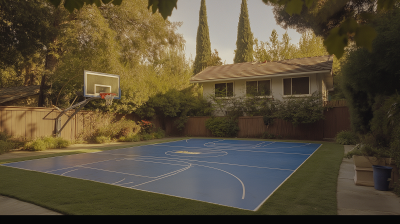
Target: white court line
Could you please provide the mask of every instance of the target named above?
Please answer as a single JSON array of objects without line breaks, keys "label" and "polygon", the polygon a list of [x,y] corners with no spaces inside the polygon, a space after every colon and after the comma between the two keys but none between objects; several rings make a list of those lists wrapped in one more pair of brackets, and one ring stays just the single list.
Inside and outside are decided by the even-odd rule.
[{"label": "white court line", "polygon": [[274,191],[253,210],[253,211],[257,211],[265,202],[268,198],[272,196],[275,191],[284,183],[300,168],[316,151],[317,153],[317,150],[324,144],[320,144],[320,145],[307,159],[303,161],[303,163],[298,166],[294,172],[293,172],[283,181],[281,183],[278,187],[276,187]]},{"label": "white court line", "polygon": [[[163,160],[169,160],[181,162],[191,161],[207,163],[211,163],[224,165],[241,166],[253,168],[270,169],[277,170],[281,170],[286,171],[284,170],[294,171],[290,169],[275,168],[267,167],[252,166],[248,165],[236,164],[227,163],[211,162],[207,161],[195,160],[180,158],[161,157],[153,156],[141,156],[139,157],[146,158],[156,159]],[[126,156],[130,156],[132,155],[128,155]],[[121,155],[123,155],[122,153]]]},{"label": "white court line", "polygon": [[[266,142],[262,142],[253,147],[254,148],[261,147],[261,145],[262,145]],[[273,142],[268,142],[270,143],[266,145],[269,145],[275,143]]]},{"label": "white court line", "polygon": [[208,142],[206,143],[204,143],[205,148],[206,146],[207,148],[206,144],[212,144],[210,143],[215,144],[217,142],[224,141],[224,139],[221,140]]},{"label": "white court line", "polygon": [[71,170],[64,173],[60,174],[62,176],[67,173],[78,170],[80,169],[73,169],[75,170]]},{"label": "white court line", "polygon": [[[254,147],[250,147],[254,145],[247,146],[243,145],[242,145],[239,147],[239,145],[235,144],[230,144],[227,143],[223,144],[217,144],[214,148],[228,147],[232,148],[245,148],[243,147],[250,148],[256,148]],[[306,143],[308,144],[294,146],[286,147],[273,147],[273,146],[270,148],[264,148],[267,149],[278,149],[295,148],[302,147],[312,144],[310,143]],[[263,148],[262,145],[261,147],[257,147],[259,148]],[[274,143],[276,143],[275,141]],[[269,143],[268,145],[270,145]]]},{"label": "white court line", "polygon": [[176,172],[174,173],[160,178],[146,182],[133,186],[129,187],[132,188],[145,184],[158,180],[171,176],[175,175],[188,169],[191,168],[192,164],[189,165],[189,166],[183,169],[179,172]]},{"label": "white court line", "polygon": [[[206,149],[212,151],[214,150],[217,151],[229,150],[234,151],[245,151],[249,152],[264,153],[270,153],[275,154],[273,153],[282,154],[292,154],[305,155],[309,155],[311,154],[296,153],[282,152],[278,152],[260,151],[247,150],[241,149],[235,149],[224,147],[204,148],[193,147],[177,146],[167,146],[159,145],[157,146],[167,147],[171,147],[176,148],[176,147],[188,149]],[[268,149],[276,149],[274,148],[265,148]],[[286,147],[289,148],[291,147]]]},{"label": "white court line", "polygon": [[124,178],[121,180],[110,184],[116,184],[125,180],[127,178]]},{"label": "white court line", "polygon": [[[109,170],[102,169],[98,168],[82,166],[77,166],[75,167],[80,167],[90,169],[103,171],[108,172],[122,174],[124,175],[135,176],[149,178],[153,179],[154,178],[158,178],[168,174],[176,172],[176,171],[171,172],[169,173],[154,177],[141,175],[128,173],[121,172]],[[137,161],[148,162],[157,163],[173,165],[181,166],[185,166],[186,165],[175,164],[167,163],[157,162],[141,160],[139,160]],[[182,162],[184,162],[183,160]],[[185,163],[187,163],[186,161]]]},{"label": "white court line", "polygon": [[[163,176],[168,177],[184,171],[189,168],[191,167],[189,166],[186,167],[178,170],[175,170],[175,171],[165,174],[161,175],[155,178],[159,178],[156,180],[162,179],[165,177]],[[120,186],[130,184],[135,182],[127,182],[129,183],[117,184]],[[147,182],[141,184],[143,184],[148,183],[153,181],[149,181]],[[139,185],[135,185],[137,186],[141,185],[140,183]]]},{"label": "white court line", "polygon": [[[278,152],[262,151],[257,151],[249,150],[237,149],[221,148],[212,148],[218,151],[226,150],[229,151],[227,150],[234,151],[245,151],[249,152],[264,153],[270,153],[287,154],[294,154],[305,155],[309,155],[311,154],[296,153],[282,152]],[[274,149],[276,148],[272,148],[270,149]]]},{"label": "white court line", "polygon": [[80,166],[80,167],[88,169],[103,171],[108,172],[122,174],[124,175],[135,176],[149,178],[157,178],[155,177],[145,176],[141,175],[133,174],[121,172],[108,170],[97,168],[90,167]]},{"label": "white court line", "polygon": [[[224,151],[220,150],[211,150],[207,149],[207,150],[212,152],[208,153],[201,153],[197,155],[193,155],[181,153],[177,153],[173,151],[167,151],[164,153],[165,155],[181,157],[191,157],[195,156],[202,157],[213,158],[227,155],[228,153]],[[223,154],[212,155],[217,153],[221,153]],[[212,154],[210,155],[206,155],[208,154]],[[176,154],[178,155],[173,155]]]},{"label": "white court line", "polygon": [[[166,160],[170,160],[175,161],[186,162],[180,160],[186,160],[192,162],[197,162],[210,163],[224,165],[241,166],[253,168],[270,169],[276,170],[289,171],[295,171],[291,169],[288,169],[275,168],[267,167],[252,166],[248,165],[234,164],[226,163],[214,162],[204,161],[196,160],[186,159],[174,158],[164,157],[146,156],[141,156],[144,157],[150,157],[153,159]],[[197,165],[196,163],[195,165]]]},{"label": "white court line", "polygon": [[232,176],[236,178],[238,180],[239,180],[242,186],[243,191],[241,192],[243,192],[242,195],[242,199],[246,198],[245,197],[245,188],[244,183],[240,180],[241,179],[232,174],[228,172],[221,169],[220,169],[213,167],[203,165],[195,164],[193,165],[200,166],[201,166],[209,168],[214,169],[227,173]]},{"label": "white court line", "polygon": [[74,166],[63,168],[52,170],[48,171],[44,171],[42,172],[48,173],[60,170],[68,169],[78,167],[85,165],[97,163],[103,162],[107,161],[116,160],[115,158],[113,159],[105,160],[96,162],[88,163]]},{"label": "white court line", "polygon": [[141,159],[137,158],[139,159],[125,159],[128,160],[140,161],[145,162],[158,163],[171,165],[180,166],[187,166],[185,165],[179,164],[165,163],[160,162],[148,161]]}]

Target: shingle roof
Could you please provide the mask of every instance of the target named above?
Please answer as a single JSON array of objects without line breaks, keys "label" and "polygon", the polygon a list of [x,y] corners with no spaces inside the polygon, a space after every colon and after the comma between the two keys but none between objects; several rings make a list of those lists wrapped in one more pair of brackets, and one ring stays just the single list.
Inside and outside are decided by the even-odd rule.
[{"label": "shingle roof", "polygon": [[33,86],[24,86],[16,87],[4,88],[0,88],[0,103],[8,102],[9,101],[19,99],[25,97],[31,96],[39,93],[40,87],[40,85],[37,85]]},{"label": "shingle roof", "polygon": [[274,75],[290,75],[310,73],[315,73],[325,71],[331,71],[333,62],[333,57],[328,55],[327,56],[313,57],[287,60],[270,62],[250,62],[209,67],[205,69],[191,78],[189,82],[201,82],[225,80],[249,78],[259,78]]}]

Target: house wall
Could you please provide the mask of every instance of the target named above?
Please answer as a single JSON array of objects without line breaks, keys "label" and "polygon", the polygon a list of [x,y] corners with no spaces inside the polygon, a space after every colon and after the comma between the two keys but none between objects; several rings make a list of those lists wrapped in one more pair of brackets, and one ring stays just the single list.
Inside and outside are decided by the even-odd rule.
[{"label": "house wall", "polygon": [[[323,96],[323,100],[327,102],[327,95],[326,82],[325,78],[327,74],[319,73],[303,75],[298,75],[279,77],[274,77],[270,78],[271,82],[271,89],[274,100],[282,100],[286,97],[283,96],[283,78],[289,78],[310,77],[310,92],[311,94],[317,91],[321,92]],[[215,84],[220,83],[233,82],[234,90],[234,96],[239,97],[244,97],[246,93],[246,81],[263,80],[267,79],[246,79],[248,80],[243,79],[243,80],[228,81],[222,82],[207,82],[203,83],[203,96],[208,99],[210,96],[215,94]],[[224,116],[224,114],[218,113],[217,116]]]}]

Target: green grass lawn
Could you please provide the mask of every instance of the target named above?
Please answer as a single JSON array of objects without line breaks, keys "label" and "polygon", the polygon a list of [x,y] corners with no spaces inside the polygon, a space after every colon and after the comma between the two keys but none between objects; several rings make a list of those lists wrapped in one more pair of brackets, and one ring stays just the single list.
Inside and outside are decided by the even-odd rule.
[{"label": "green grass lawn", "polygon": [[[328,142],[311,142],[323,144],[287,181],[281,185],[257,211],[250,211],[198,201],[159,194],[142,191],[61,176],[0,166],[0,194],[38,205],[64,214],[77,215],[337,215],[337,207],[336,190],[340,164],[343,158],[344,149],[342,145]],[[0,161],[0,164],[18,161],[70,154],[66,153]],[[91,150],[83,151],[74,153],[85,153]],[[100,150],[108,150],[112,148],[103,148]],[[304,141],[292,141],[296,142],[306,142]]]}]

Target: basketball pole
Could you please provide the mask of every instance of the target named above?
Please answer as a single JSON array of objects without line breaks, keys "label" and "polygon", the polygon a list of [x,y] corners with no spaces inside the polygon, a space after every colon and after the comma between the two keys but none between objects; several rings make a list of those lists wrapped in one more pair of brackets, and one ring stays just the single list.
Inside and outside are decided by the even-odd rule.
[{"label": "basketball pole", "polygon": [[[55,133],[56,137],[60,137],[61,136],[61,132],[67,124],[72,118],[75,115],[89,102],[92,100],[96,99],[100,99],[98,98],[93,97],[91,98],[87,98],[87,99],[68,108],[62,111],[57,107],[53,105],[53,107],[54,107],[60,111],[62,112],[57,116],[57,117],[55,120],[56,129]],[[68,119],[60,129],[61,123],[61,116],[65,114],[69,117]],[[65,113],[70,110],[75,108],[78,107],[79,105],[79,108],[75,110],[75,112],[70,116],[66,114]]]}]

